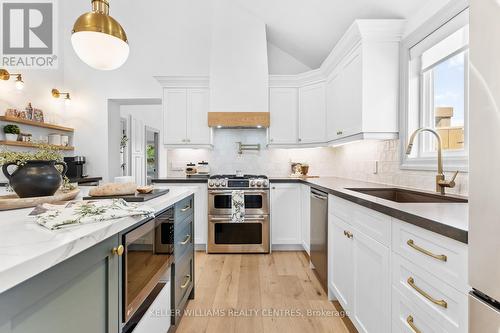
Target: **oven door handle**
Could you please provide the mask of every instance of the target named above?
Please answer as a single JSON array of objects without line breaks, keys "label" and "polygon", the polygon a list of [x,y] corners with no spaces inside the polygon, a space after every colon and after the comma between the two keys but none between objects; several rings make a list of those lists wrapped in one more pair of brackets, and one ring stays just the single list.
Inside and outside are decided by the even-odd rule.
[{"label": "oven door handle", "polygon": [[[232,222],[231,218],[210,218],[208,219],[212,222],[216,222],[227,221],[230,223]],[[244,220],[247,221],[265,221],[265,217],[254,217],[248,218],[250,217],[245,217]]]}]

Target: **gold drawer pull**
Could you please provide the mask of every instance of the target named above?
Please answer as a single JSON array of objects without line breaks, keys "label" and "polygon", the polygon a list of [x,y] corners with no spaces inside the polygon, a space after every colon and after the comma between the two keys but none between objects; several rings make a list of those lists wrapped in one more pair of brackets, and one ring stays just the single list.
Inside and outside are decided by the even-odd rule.
[{"label": "gold drawer pull", "polygon": [[409,285],[420,294],[427,299],[433,303],[440,306],[444,308],[447,308],[447,302],[444,300],[437,300],[432,297],[427,293],[421,289],[417,286],[416,285],[413,278],[411,277],[409,277],[407,281],[408,285]]},{"label": "gold drawer pull", "polygon": [[190,241],[191,237],[191,235],[186,235],[186,236],[185,240],[180,243],[181,245],[185,245]]},{"label": "gold drawer pull", "polygon": [[406,320],[408,324],[415,333],[421,333],[421,331],[415,326],[413,317],[410,315],[409,315]]},{"label": "gold drawer pull", "polygon": [[407,245],[420,252],[426,255],[441,261],[447,262],[447,256],[445,255],[437,255],[415,244],[413,240],[411,239],[410,238],[407,242]]},{"label": "gold drawer pull", "polygon": [[181,209],[181,212],[185,212],[189,210],[191,207],[190,205],[187,206]]},{"label": "gold drawer pull", "polygon": [[119,247],[114,247],[111,252],[115,255],[122,256],[124,252],[124,246],[122,245],[117,246]]},{"label": "gold drawer pull", "polygon": [[189,275],[184,276],[186,277],[186,282],[183,283],[180,287],[181,289],[185,289],[189,284],[191,280],[191,276]]}]

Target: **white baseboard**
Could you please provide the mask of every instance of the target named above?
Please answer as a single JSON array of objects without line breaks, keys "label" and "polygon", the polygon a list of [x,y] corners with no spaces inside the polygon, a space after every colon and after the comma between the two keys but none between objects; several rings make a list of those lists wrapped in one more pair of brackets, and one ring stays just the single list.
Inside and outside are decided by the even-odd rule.
[{"label": "white baseboard", "polygon": [[304,248],[302,244],[274,244],[271,246],[272,250],[273,251],[304,251]]}]

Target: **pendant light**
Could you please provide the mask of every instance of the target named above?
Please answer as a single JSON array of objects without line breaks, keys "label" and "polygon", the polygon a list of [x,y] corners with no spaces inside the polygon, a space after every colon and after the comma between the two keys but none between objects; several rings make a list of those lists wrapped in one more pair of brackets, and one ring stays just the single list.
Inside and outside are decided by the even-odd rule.
[{"label": "pendant light", "polygon": [[92,0],[92,11],[81,15],[76,21],[73,28],[71,40],[73,48],[81,60],[93,68],[100,70],[113,70],[122,66],[128,58],[129,52],[129,47],[127,37],[125,31],[119,23],[109,15],[109,4],[108,0]]}]

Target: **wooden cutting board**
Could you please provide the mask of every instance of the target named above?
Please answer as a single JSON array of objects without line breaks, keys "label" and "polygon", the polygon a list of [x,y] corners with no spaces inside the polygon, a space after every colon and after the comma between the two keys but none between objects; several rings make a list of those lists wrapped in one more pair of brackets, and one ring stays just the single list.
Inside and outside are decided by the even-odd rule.
[{"label": "wooden cutting board", "polygon": [[80,190],[78,188],[67,192],[64,192],[60,190],[52,196],[37,197],[23,198],[19,198],[15,193],[7,195],[0,196],[0,211],[18,209],[34,207],[40,204],[47,203],[53,203],[72,200],[79,194]]},{"label": "wooden cutting board", "polygon": [[168,193],[170,189],[153,189],[153,191],[145,194],[139,193],[128,195],[106,196],[87,196],[83,198],[83,200],[87,200],[108,199],[122,199],[128,202],[144,202],[155,198]]}]

